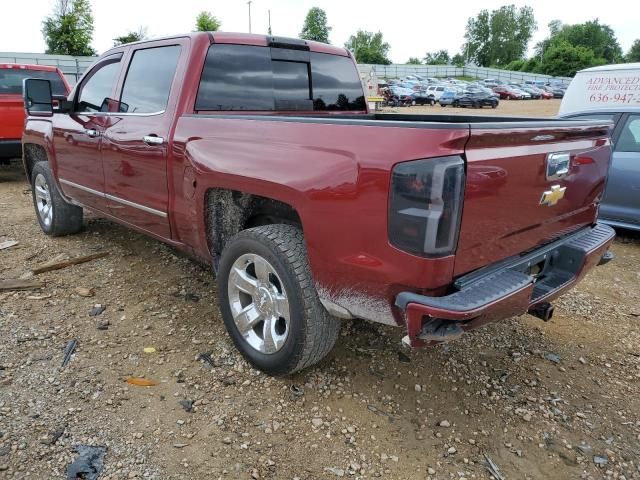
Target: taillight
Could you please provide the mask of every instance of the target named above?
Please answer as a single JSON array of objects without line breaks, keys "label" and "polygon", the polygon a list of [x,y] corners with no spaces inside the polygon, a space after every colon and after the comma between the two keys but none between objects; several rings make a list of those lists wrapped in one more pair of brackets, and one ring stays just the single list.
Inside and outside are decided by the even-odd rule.
[{"label": "taillight", "polygon": [[396,165],[392,172],[388,227],[388,234],[391,243],[399,249],[423,256],[443,256],[452,253],[456,249],[461,214],[465,175],[463,158],[457,156],[444,157],[404,162]]}]

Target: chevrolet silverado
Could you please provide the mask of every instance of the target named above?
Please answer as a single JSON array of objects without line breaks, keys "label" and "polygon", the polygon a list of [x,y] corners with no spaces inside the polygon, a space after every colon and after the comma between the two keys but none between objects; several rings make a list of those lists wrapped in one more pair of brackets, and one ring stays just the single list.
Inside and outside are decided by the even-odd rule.
[{"label": "chevrolet silverado", "polygon": [[47,80],[30,79],[25,82],[25,105],[29,113],[23,136],[23,162],[31,183],[37,220],[46,235],[68,235],[82,230],[84,208],[156,238],[211,264],[217,278],[219,305],[229,336],[249,362],[272,375],[289,374],[320,361],[334,346],[342,319],[360,318],[405,328],[404,344],[415,347],[449,340],[483,324],[528,312],[548,321],[553,311],[550,301],[574,285],[592,266],[609,261],[614,230],[596,221],[611,155],[610,123],[599,121],[429,115],[380,114],[369,112],[355,61],[349,51],[322,43],[268,36],[217,32],[192,34],[119,46],[104,53],[84,75],[69,96],[54,107]]}]

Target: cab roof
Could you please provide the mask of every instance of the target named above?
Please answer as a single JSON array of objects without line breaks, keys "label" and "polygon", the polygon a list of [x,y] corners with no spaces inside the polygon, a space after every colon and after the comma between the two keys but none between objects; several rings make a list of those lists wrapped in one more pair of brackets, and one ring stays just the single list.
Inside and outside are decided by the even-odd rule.
[{"label": "cab roof", "polygon": [[[139,41],[124,45],[133,45],[176,38],[196,38],[204,36],[210,36],[214,43],[227,44],[234,44],[260,46],[265,46],[275,45],[286,48],[288,46],[299,49],[304,48],[314,52],[345,56],[351,56],[347,49],[319,42],[292,38],[271,36],[260,34],[225,32],[215,32],[195,32],[179,35],[175,35]],[[114,49],[108,51],[117,50],[122,46],[119,46]]]}]

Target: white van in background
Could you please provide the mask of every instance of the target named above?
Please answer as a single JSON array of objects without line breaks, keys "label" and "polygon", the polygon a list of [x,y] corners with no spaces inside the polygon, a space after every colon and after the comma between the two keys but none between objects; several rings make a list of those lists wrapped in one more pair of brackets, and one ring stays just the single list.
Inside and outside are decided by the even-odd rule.
[{"label": "white van in background", "polygon": [[616,227],[640,230],[640,62],[627,64],[609,65],[586,69],[578,72],[566,91],[560,107],[559,116],[563,118],[575,118],[601,120],[611,120],[615,126],[612,132],[613,152],[605,193],[601,203],[599,216],[602,221]]}]

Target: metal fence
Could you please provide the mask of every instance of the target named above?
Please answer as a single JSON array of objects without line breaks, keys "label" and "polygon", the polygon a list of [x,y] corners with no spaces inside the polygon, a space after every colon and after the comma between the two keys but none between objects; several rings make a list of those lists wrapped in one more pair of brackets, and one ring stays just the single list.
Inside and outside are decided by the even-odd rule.
[{"label": "metal fence", "polygon": [[97,57],[85,56],[87,57],[78,57],[63,55],[52,55],[33,53],[0,52],[0,63],[13,63],[32,64],[52,66],[58,67],[64,74],[70,84],[74,85],[86,69],[94,62]]},{"label": "metal fence", "polygon": [[379,78],[400,78],[405,76],[414,74],[426,77],[436,77],[440,78],[465,76],[482,79],[489,78],[495,79],[501,81],[515,81],[519,82],[528,81],[561,81],[568,84],[572,78],[562,77],[555,77],[547,75],[487,68],[468,65],[463,67],[456,67],[452,65],[420,65],[398,64],[385,65],[359,64],[358,67],[362,77],[368,77],[372,71]]},{"label": "metal fence", "polygon": [[[401,64],[381,65],[359,64],[358,67],[362,77],[367,77],[373,71],[378,78],[400,78],[408,75],[415,74],[427,77],[436,77],[440,78],[465,76],[482,79],[492,78],[502,81],[561,81],[568,83],[572,78],[560,77],[554,77],[546,75],[471,66],[458,67],[451,65],[415,65]],[[61,69],[70,83],[75,84],[84,71],[93,63],[97,57],[77,57],[62,55],[52,55],[33,53],[6,53],[0,52],[0,63],[22,63],[48,65],[55,66]]]}]

